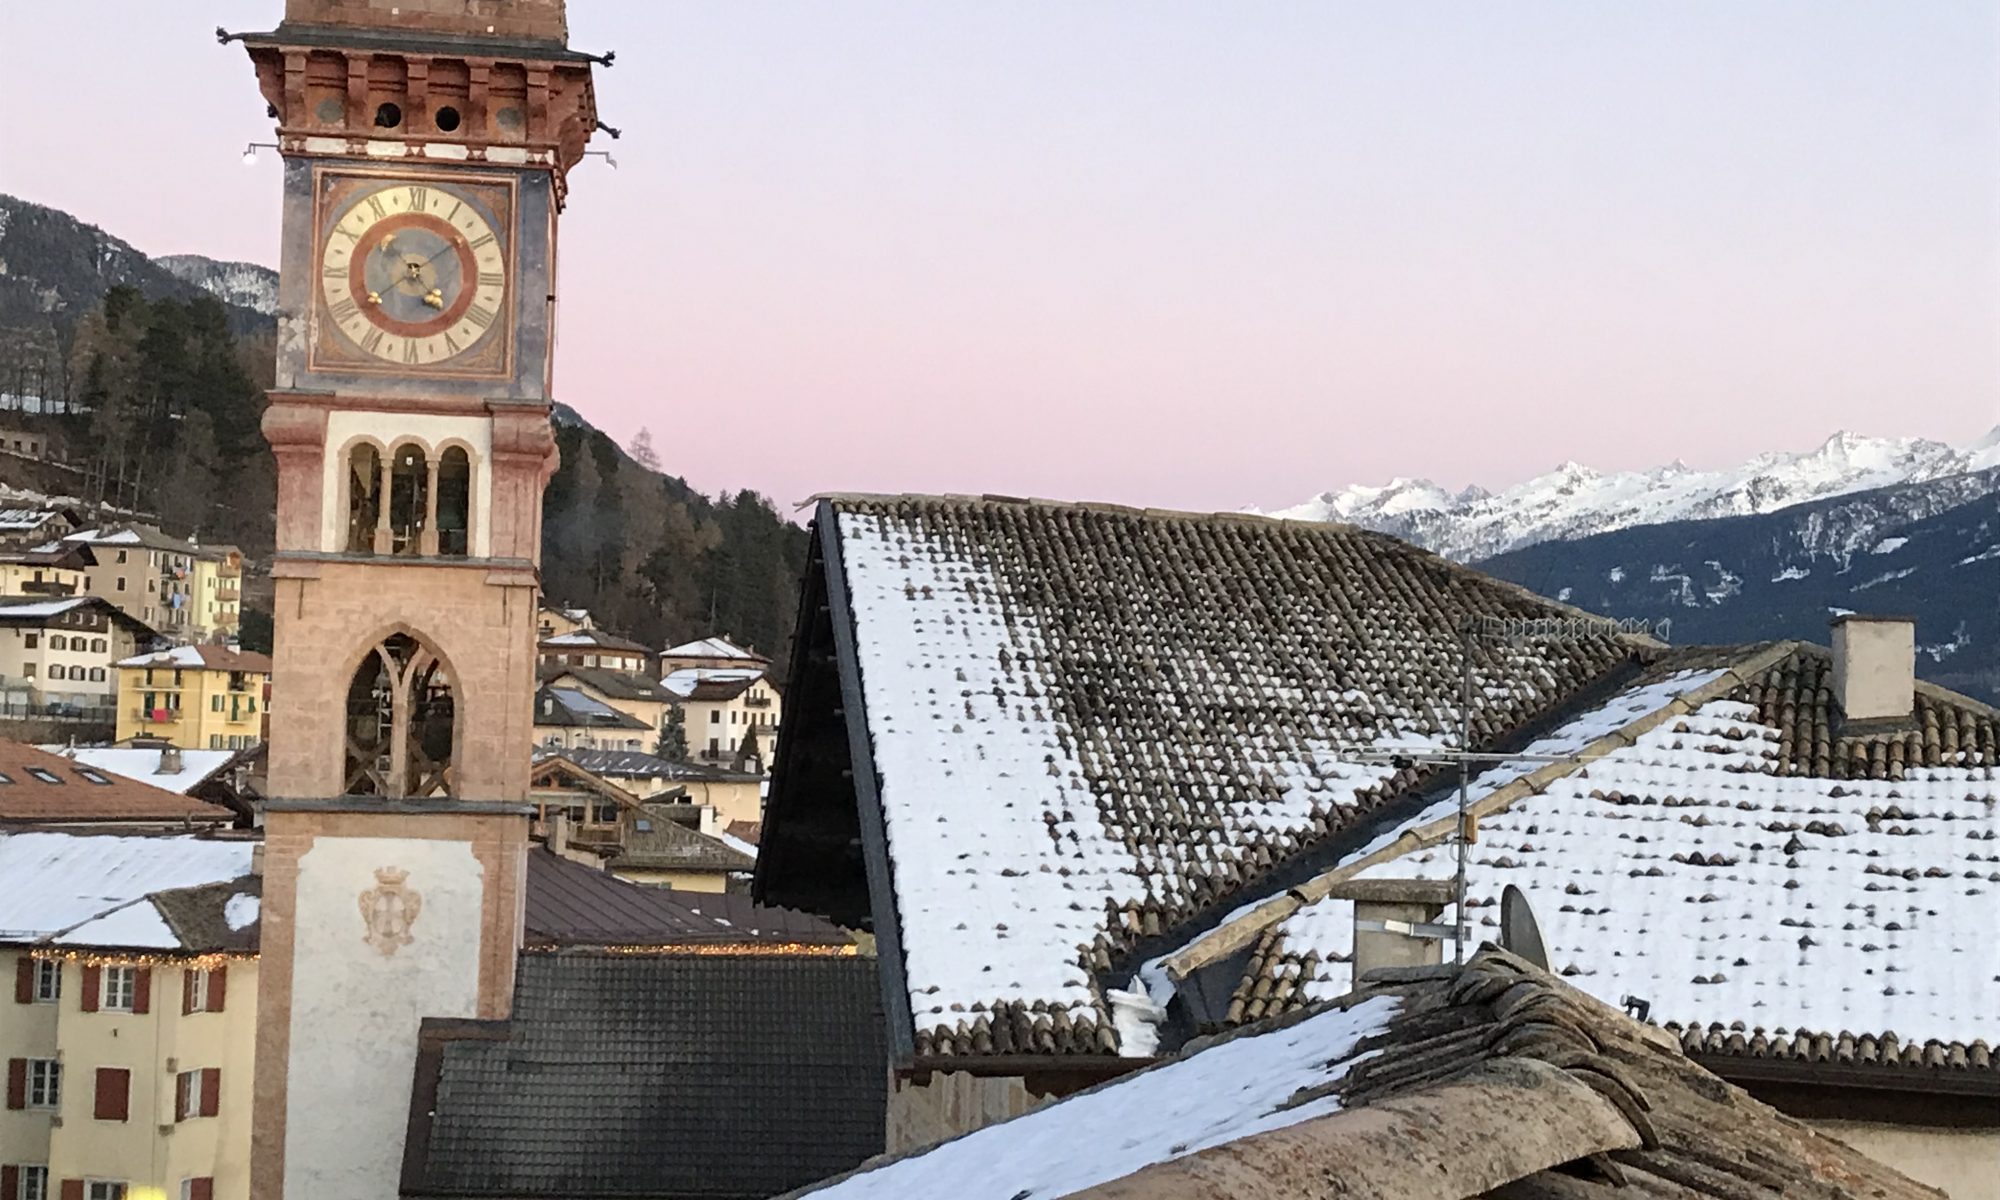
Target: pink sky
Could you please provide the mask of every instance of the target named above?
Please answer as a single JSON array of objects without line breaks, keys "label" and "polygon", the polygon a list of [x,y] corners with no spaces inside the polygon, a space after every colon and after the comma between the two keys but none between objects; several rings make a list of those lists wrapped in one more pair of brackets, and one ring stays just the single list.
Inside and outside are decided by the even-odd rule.
[{"label": "pink sky", "polygon": [[[559,395],[617,438],[648,425],[667,465],[705,490],[753,487],[785,504],[821,490],[1002,492],[1199,508],[1287,505],[1330,487],[1408,474],[1501,487],[1571,458],[1603,467],[1726,463],[1763,449],[1810,447],[1836,428],[1964,441],[2000,422],[2000,15],[1990,3],[1356,4],[1115,2],[703,4],[572,0],[573,44],[619,54],[598,85],[619,171],[592,159],[575,172],[564,230]],[[239,166],[242,144],[271,136],[242,50],[216,46],[209,30],[275,25],[279,0],[0,3],[0,191],[69,210],[146,250],[276,262],[278,165]]]}]

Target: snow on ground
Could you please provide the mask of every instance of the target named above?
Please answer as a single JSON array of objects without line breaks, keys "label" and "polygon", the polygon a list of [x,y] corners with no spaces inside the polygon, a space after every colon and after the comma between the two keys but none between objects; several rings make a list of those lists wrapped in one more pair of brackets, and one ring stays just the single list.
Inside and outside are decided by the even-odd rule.
[{"label": "snow on ground", "polygon": [[1385,1030],[1401,1004],[1394,996],[1375,996],[1346,1010],[1333,1010],[1263,1034],[1231,1038],[1202,1051],[943,1144],[927,1152],[857,1174],[811,1194],[818,1200],[865,1200],[876,1197],[950,1197],[954,1200],[1053,1200],[1121,1178],[1152,1165],[1339,1112],[1339,1099],[1327,1094],[1292,1107],[1284,1107],[1300,1090],[1334,1084],[1376,1051],[1356,1052],[1361,1042]]}]

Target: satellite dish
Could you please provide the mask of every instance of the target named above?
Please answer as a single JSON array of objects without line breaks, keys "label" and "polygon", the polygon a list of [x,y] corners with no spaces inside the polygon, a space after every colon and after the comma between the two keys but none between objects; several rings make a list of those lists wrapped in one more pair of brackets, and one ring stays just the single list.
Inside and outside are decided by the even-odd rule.
[{"label": "satellite dish", "polygon": [[1549,969],[1547,952],[1535,917],[1525,895],[1515,885],[1509,884],[1504,889],[1501,906],[1501,944],[1503,948],[1544,970]]}]

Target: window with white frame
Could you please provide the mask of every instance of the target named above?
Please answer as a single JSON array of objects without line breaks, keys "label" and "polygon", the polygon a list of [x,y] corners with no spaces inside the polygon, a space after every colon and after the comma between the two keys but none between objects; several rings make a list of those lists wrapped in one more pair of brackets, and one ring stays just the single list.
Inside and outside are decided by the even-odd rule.
[{"label": "window with white frame", "polygon": [[54,1003],[60,1000],[61,961],[44,959],[35,961],[33,984],[33,1000],[37,1003]]},{"label": "window with white frame", "polygon": [[188,974],[188,999],[187,1008],[189,1012],[208,1012],[211,972],[207,970],[191,970]]},{"label": "window with white frame", "polygon": [[177,1079],[176,1121],[183,1120],[201,1114],[201,1072],[197,1070],[180,1072]]},{"label": "window with white frame", "polygon": [[49,1200],[48,1181],[48,1167],[44,1165],[24,1165],[18,1168],[18,1179],[16,1195],[3,1200]]},{"label": "window with white frame", "polygon": [[125,1181],[91,1180],[87,1182],[86,1200],[127,1200],[127,1186]]},{"label": "window with white frame", "polygon": [[62,1063],[52,1059],[29,1059],[27,1065],[27,1082],[26,1097],[27,1107],[41,1109],[59,1109],[61,1097]]},{"label": "window with white frame", "polygon": [[100,1007],[105,1010],[129,1012],[133,1010],[136,991],[137,967],[129,966],[106,966],[102,972],[102,993]]}]

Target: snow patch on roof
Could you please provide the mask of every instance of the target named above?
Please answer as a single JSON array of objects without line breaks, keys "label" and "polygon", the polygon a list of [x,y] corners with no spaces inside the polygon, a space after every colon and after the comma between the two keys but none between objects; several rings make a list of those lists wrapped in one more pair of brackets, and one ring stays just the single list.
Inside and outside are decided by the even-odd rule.
[{"label": "snow patch on roof", "polygon": [[225,903],[224,912],[224,920],[231,930],[242,930],[259,920],[261,907],[260,898],[255,895],[240,893],[230,897]]},{"label": "snow patch on roof", "polygon": [[1308,1089],[1325,1092],[1377,1051],[1356,1052],[1361,1042],[1384,1031],[1401,1006],[1398,998],[1382,995],[1258,1035],[1236,1037],[1189,1056],[947,1142],[929,1151],[856,1174],[812,1193],[816,1200],[952,1196],[956,1200],[1006,1200],[1062,1197],[1123,1178],[1146,1167],[1339,1112],[1338,1098],[1324,1094],[1295,1105],[1294,1098]]},{"label": "snow patch on roof", "polygon": [[719,637],[709,637],[671,647],[662,652],[666,657],[741,659],[751,661],[765,661],[762,656]]},{"label": "snow patch on roof", "polygon": [[71,760],[77,764],[185,796],[212,777],[233,759],[239,752],[227,750],[185,749],[181,751],[183,769],[177,774],[159,774],[161,750],[148,747],[75,747],[59,744],[44,744],[41,749]]},{"label": "snow patch on roof", "polygon": [[57,945],[165,949],[178,949],[182,944],[150,901],[142,898],[126,904],[80,925],[52,939]]},{"label": "snow patch on roof", "polygon": [[35,831],[0,835],[0,878],[8,885],[0,890],[0,941],[33,941],[71,928],[149,893],[235,879],[250,872],[253,842],[225,841],[186,836],[107,836]]}]

